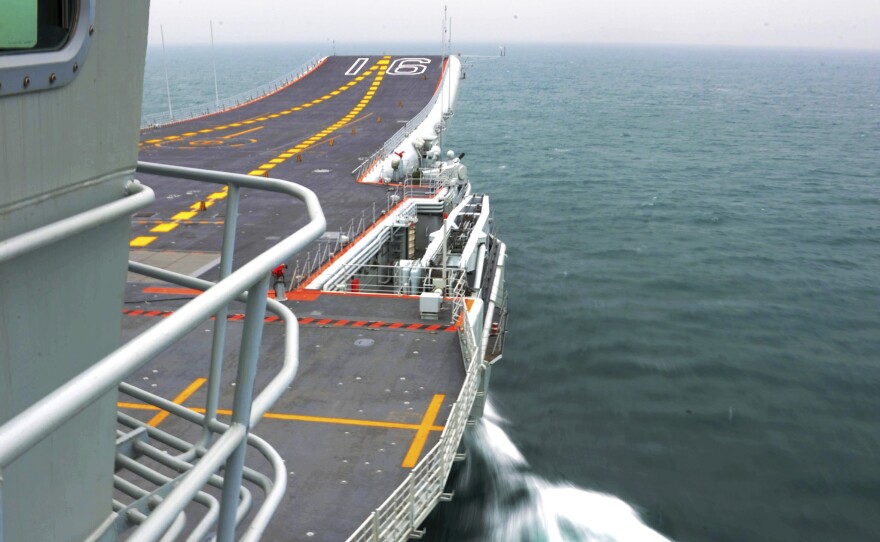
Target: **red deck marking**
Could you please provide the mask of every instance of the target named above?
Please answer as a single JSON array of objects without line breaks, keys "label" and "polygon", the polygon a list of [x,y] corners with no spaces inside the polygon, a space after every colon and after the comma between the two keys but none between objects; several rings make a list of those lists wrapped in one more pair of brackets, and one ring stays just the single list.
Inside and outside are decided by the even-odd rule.
[{"label": "red deck marking", "polygon": [[422,328],[423,326],[423,324],[412,324],[407,327],[408,330],[418,330]]},{"label": "red deck marking", "polygon": [[353,322],[352,327],[361,327],[367,324],[369,322],[363,321],[358,321],[354,323]]},{"label": "red deck marking", "polygon": [[316,321],[316,325],[326,325],[332,322],[334,320],[330,319],[323,319],[317,322]]},{"label": "red deck marking", "polygon": [[441,328],[443,326],[439,325],[438,325],[434,324],[436,325],[431,325],[426,327],[425,330],[428,331],[435,331]]},{"label": "red deck marking", "polygon": [[154,317],[159,315],[163,312],[162,311],[154,310],[155,311],[150,311],[144,314],[145,316]]},{"label": "red deck marking", "polygon": [[130,310],[128,314],[132,316],[135,316],[143,314],[145,311],[138,309],[134,309],[136,310]]},{"label": "red deck marking", "polygon": [[202,291],[193,289],[181,288],[159,287],[147,287],[143,289],[143,293],[163,294],[180,295],[200,295]]},{"label": "red deck marking", "polygon": [[315,320],[313,319],[315,318],[308,317],[304,317],[306,318],[299,318],[298,321],[303,324],[308,324]]},{"label": "red deck marking", "polygon": [[389,325],[388,327],[392,329],[396,329],[404,326],[405,324],[400,322],[396,322]]},{"label": "red deck marking", "polygon": [[449,326],[444,329],[445,332],[456,332],[458,331],[458,327],[456,326]]},{"label": "red deck marking", "polygon": [[376,321],[369,325],[368,328],[372,328],[373,329],[381,327],[385,325],[385,323],[381,321]]},{"label": "red deck marking", "polygon": [[346,325],[351,321],[347,320],[339,320],[335,322],[332,324],[335,326],[344,326]]},{"label": "red deck marking", "polygon": [[163,311],[160,316],[165,317],[171,316],[174,313],[171,311]]},{"label": "red deck marking", "polygon": [[275,315],[267,317],[263,320],[267,323],[271,323],[279,320],[281,319],[277,316],[273,316]]},{"label": "red deck marking", "polygon": [[245,314],[235,314],[228,316],[227,320],[233,321],[237,321],[242,320],[245,318]]}]

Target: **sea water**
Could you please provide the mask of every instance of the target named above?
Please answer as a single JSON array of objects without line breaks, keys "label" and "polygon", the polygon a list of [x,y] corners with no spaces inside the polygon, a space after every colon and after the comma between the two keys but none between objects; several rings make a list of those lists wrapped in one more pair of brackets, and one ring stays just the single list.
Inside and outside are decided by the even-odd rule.
[{"label": "sea water", "polygon": [[[810,541],[880,539],[880,205],[880,53],[716,48],[508,44],[506,58],[466,58],[466,77],[444,144],[465,156],[475,191],[490,193],[496,228],[508,247],[508,283],[511,315],[503,359],[493,368],[490,413],[468,438],[469,458],[449,483],[457,498],[439,508],[427,524],[431,540]],[[215,53],[221,98],[255,87],[290,70],[327,46],[219,46]],[[214,100],[209,47],[169,48],[165,56],[173,104],[178,107]],[[149,50],[143,113],[161,112],[167,105],[161,50]],[[385,46],[380,53],[437,53],[439,46]],[[452,48],[465,54],[498,55],[496,46],[460,44]],[[339,54],[376,53],[376,46],[337,46]]]}]

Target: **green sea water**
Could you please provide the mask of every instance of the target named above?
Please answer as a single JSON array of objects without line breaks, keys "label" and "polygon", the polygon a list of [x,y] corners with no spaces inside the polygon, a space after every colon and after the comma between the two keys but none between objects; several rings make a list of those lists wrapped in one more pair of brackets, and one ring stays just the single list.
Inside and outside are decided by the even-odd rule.
[{"label": "green sea water", "polygon": [[[880,200],[880,53],[668,47],[509,45],[505,59],[467,61],[467,75],[443,146],[465,153],[474,190],[490,194],[498,231],[507,245],[511,318],[504,357],[493,370],[491,392],[496,421],[471,439],[472,467],[460,470],[454,483],[458,497],[432,517],[428,534],[435,540],[647,540],[639,522],[622,514],[615,529],[611,494],[632,506],[654,533],[679,541],[811,541],[880,539]],[[327,46],[219,47],[215,53],[221,98],[274,79]],[[213,100],[210,48],[190,47],[165,52],[173,105],[180,107]],[[149,50],[143,113],[167,109],[161,51]],[[388,46],[387,53],[437,52],[439,46]],[[496,47],[461,44],[453,47],[465,53],[497,55]],[[376,46],[336,46],[338,54],[377,53]]]}]

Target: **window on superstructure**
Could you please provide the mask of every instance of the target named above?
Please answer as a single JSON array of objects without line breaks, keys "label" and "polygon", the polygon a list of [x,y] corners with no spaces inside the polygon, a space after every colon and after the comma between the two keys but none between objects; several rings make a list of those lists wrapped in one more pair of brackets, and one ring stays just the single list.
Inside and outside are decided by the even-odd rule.
[{"label": "window on superstructure", "polygon": [[9,54],[42,51],[51,51],[60,49],[66,44],[73,32],[79,8],[79,0],[1,0],[0,5],[0,54]]}]

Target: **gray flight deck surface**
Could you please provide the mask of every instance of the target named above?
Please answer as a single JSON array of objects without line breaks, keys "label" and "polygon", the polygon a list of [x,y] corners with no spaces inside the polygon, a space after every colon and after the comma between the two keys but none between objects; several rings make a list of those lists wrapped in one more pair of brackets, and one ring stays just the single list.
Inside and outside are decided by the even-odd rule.
[{"label": "gray flight deck surface", "polygon": [[[280,452],[288,471],[288,492],[263,539],[268,540],[344,540],[405,478],[410,469],[402,465],[411,449],[420,458],[436,443],[465,377],[458,337],[446,312],[439,321],[420,321],[417,297],[324,294],[294,298],[286,302],[300,320],[300,369],[293,384],[254,431]],[[316,192],[328,221],[328,232],[344,228],[375,202],[380,210],[388,198],[386,187],[356,183],[350,172],[429,102],[437,87],[442,60],[431,56],[425,75],[384,75],[367,104],[356,111],[379,70],[355,85],[310,107],[284,114],[278,113],[327,96],[358,76],[346,74],[359,57],[331,57],[306,77],[270,96],[237,109],[143,132],[139,160],[242,173],[250,172],[332,126],[338,127],[300,152],[302,160],[282,159],[268,176],[300,183]],[[141,175],[137,177],[156,191],[156,204],[133,218],[133,258],[214,281],[226,204],[224,198],[207,199],[219,186]],[[205,407],[206,390],[199,379],[207,377],[213,324],[207,321],[155,361],[130,377],[129,383],[196,409]],[[277,195],[243,189],[234,259],[236,268],[306,222],[303,205]],[[145,291],[148,287],[168,286],[129,275],[122,335],[127,340],[158,322],[162,315],[179,307],[191,294],[172,290]],[[285,327],[278,322],[265,324],[256,388],[261,390],[280,367]],[[222,421],[232,403],[242,321],[233,319],[228,324],[220,403]],[[190,440],[197,440],[200,429],[173,416],[158,422],[161,429]],[[120,394],[121,411],[145,421],[154,420],[158,411],[142,408],[131,398]],[[265,462],[249,451],[254,467],[266,473]],[[374,55],[363,64],[360,74],[384,57]],[[159,224],[176,224],[166,231],[150,232]],[[234,304],[229,314],[244,312],[243,304]],[[434,419],[429,405],[442,401]],[[199,200],[214,204],[199,212]],[[339,126],[340,120],[354,112],[354,117]],[[420,448],[417,434],[428,436]]]}]

